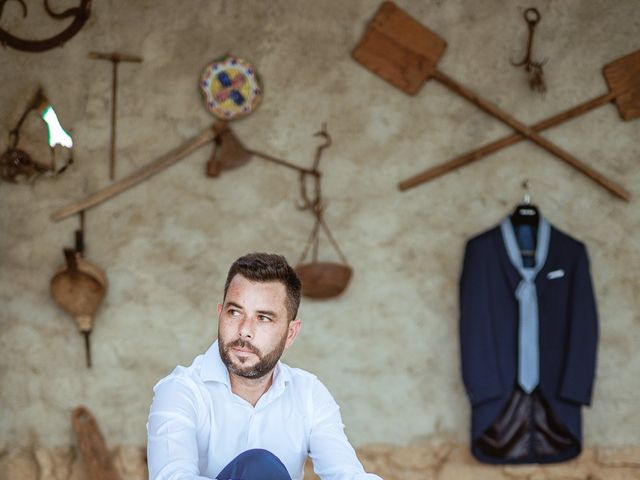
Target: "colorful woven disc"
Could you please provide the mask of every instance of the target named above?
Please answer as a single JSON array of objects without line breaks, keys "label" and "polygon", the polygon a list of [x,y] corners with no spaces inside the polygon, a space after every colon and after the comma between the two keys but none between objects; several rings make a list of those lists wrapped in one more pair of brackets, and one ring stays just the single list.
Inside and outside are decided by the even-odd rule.
[{"label": "colorful woven disc", "polygon": [[234,56],[229,56],[221,60],[217,60],[207,66],[201,77],[200,86],[205,96],[207,107],[215,116],[224,120],[228,120],[251,113],[258,105],[262,96],[262,88],[260,80],[253,66],[245,60]]}]

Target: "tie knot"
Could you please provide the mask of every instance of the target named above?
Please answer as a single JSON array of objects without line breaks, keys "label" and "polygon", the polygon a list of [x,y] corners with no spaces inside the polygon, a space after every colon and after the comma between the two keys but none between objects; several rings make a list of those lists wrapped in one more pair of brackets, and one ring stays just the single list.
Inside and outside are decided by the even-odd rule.
[{"label": "tie knot", "polygon": [[521,281],[518,286],[515,293],[517,298],[520,299],[527,296],[535,295],[535,284],[533,281],[533,276],[525,276]]}]

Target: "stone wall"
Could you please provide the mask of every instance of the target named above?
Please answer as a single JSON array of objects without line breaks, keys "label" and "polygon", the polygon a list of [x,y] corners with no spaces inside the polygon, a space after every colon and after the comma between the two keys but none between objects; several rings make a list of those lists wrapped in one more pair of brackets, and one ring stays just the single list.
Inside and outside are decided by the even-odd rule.
[{"label": "stone wall", "polygon": [[[466,446],[445,439],[417,442],[408,446],[380,445],[361,447],[357,453],[367,471],[378,474],[386,480],[631,480],[640,479],[640,451],[639,447],[623,448],[587,448],[577,459],[560,464],[543,466],[493,466],[480,464],[471,457]],[[1,453],[0,458],[0,480],[88,480],[84,463],[74,448],[36,448]],[[145,450],[141,447],[120,447],[112,452],[112,459],[122,480],[147,480]],[[313,472],[312,464],[308,462],[305,469],[305,480],[319,479]]]},{"label": "stone wall", "polygon": [[[212,123],[198,89],[199,73],[213,59],[229,51],[255,62],[265,84],[265,97],[255,113],[231,125],[246,146],[310,167],[318,140],[314,135],[325,121],[334,142],[322,157],[325,217],[355,273],[344,295],[328,301],[302,300],[302,333],[285,356],[286,363],[315,372],[339,401],[349,437],[357,447],[418,445],[421,438],[444,435],[458,446],[467,442],[470,413],[459,370],[457,286],[465,239],[496,224],[522,199],[522,180],[530,179],[532,199],[554,225],[587,243],[600,316],[598,370],[592,407],[584,411],[585,462],[600,469],[599,452],[640,446],[640,248],[640,168],[640,120],[623,121],[612,103],[544,133],[546,137],[629,190],[633,198],[626,204],[530,142],[522,142],[406,193],[398,192],[397,182],[508,133],[509,129],[433,81],[409,97],[357,64],[350,56],[379,0],[189,0],[95,0],[89,22],[65,47],[38,54],[0,48],[0,152],[6,148],[8,134],[38,86],[42,86],[76,142],[74,166],[57,178],[0,187],[0,437],[5,455],[26,448],[16,461],[37,475],[56,465],[69,469],[75,440],[68,416],[79,403],[94,411],[109,445],[124,453],[146,444],[145,424],[154,384],[178,364],[186,365],[212,342],[216,331],[216,313],[229,263],[248,251],[278,251],[295,264],[314,222],[309,214],[295,210],[299,197],[296,173],[258,159],[212,180],[203,173],[212,148],[206,146],[158,175],[86,213],[87,257],[107,271],[110,289],[94,320],[92,370],[85,368],[82,338],[71,320],[50,298],[48,281],[63,261],[62,248],[71,245],[78,218],[52,223],[50,213],[108,185],[111,64],[88,59],[89,51],[118,51],[143,57],[143,63],[119,65],[117,179],[133,172],[190,139]],[[636,0],[486,0],[475,2],[460,0],[397,1],[405,10],[449,42],[439,66],[444,72],[528,125],[607,92],[602,66],[639,48],[640,9]],[[527,31],[521,13],[533,5],[543,14],[535,35],[534,56],[543,60],[548,92],[543,96],[528,90],[525,73],[509,64],[524,53]],[[45,17],[40,1],[32,1],[26,21],[18,1],[5,3],[0,25],[19,35],[44,38],[61,28]],[[19,145],[41,160],[49,158],[41,123],[31,118]],[[321,237],[320,259],[338,259],[325,238]],[[472,468],[467,458],[439,471]],[[490,470],[497,475],[516,475],[513,470]]]}]

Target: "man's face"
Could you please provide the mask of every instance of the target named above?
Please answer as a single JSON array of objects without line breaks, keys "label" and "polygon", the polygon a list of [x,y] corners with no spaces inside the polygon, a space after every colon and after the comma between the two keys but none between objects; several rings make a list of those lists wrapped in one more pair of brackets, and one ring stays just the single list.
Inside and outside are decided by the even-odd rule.
[{"label": "man's face", "polygon": [[247,378],[259,378],[271,372],[285,349],[292,344],[300,328],[300,320],[289,321],[286,305],[286,288],[281,282],[254,282],[237,273],[231,281],[223,304],[218,304],[218,314],[219,318],[218,333],[219,347],[221,358],[231,373]]}]

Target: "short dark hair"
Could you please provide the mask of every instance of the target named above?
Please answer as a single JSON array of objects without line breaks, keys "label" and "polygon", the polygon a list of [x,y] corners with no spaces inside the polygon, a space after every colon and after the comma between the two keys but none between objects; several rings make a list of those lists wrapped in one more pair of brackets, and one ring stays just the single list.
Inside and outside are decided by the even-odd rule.
[{"label": "short dark hair", "polygon": [[225,299],[230,284],[235,275],[239,274],[251,281],[262,282],[276,281],[281,283],[285,286],[287,295],[286,306],[290,321],[296,318],[300,302],[301,290],[301,283],[295,271],[287,262],[284,256],[275,254],[261,253],[250,253],[237,259],[231,266],[228,273],[224,289],[224,297]]}]

